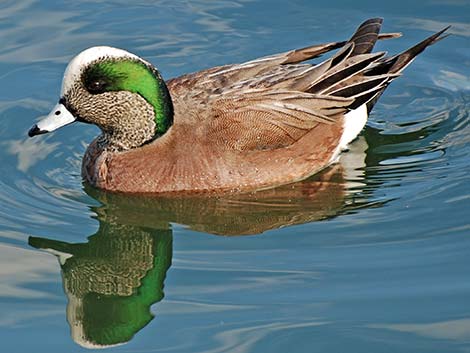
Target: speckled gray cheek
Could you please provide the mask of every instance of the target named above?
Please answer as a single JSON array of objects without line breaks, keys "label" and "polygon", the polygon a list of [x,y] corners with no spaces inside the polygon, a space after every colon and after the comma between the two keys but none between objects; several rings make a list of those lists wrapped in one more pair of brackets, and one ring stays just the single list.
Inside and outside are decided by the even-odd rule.
[{"label": "speckled gray cheek", "polygon": [[78,82],[66,94],[64,98],[71,110],[77,113],[80,119],[98,126],[103,132],[99,139],[99,143],[104,149],[116,151],[122,151],[141,146],[155,137],[156,124],[154,119],[155,113],[153,108],[144,98],[137,94],[126,91],[107,92],[100,94],[90,94]]}]

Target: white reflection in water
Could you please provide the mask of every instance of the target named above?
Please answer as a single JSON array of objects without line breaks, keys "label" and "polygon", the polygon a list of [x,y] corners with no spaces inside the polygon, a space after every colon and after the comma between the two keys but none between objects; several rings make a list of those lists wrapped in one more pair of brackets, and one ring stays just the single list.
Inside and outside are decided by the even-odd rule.
[{"label": "white reflection in water", "polygon": [[158,308],[158,314],[173,315],[207,313],[211,313],[231,311],[246,310],[253,310],[257,309],[255,305],[238,305],[228,304],[208,303],[192,301],[174,300],[170,300],[166,299],[166,300],[157,304]]},{"label": "white reflection in water", "polygon": [[470,74],[469,76],[462,74],[450,71],[444,70],[440,70],[438,75],[432,78],[435,85],[455,92],[460,91],[470,90]]},{"label": "white reflection in water", "polygon": [[460,22],[438,21],[429,19],[411,18],[406,18],[402,20],[403,24],[424,30],[433,32],[441,30],[444,27],[450,25],[452,26],[447,33],[470,37],[470,23]]},{"label": "white reflection in water", "polygon": [[[26,250],[9,245],[0,243],[0,297],[8,297],[18,299],[22,298],[29,299],[50,297],[50,294],[39,290],[22,287],[26,284],[30,287],[36,283],[40,283],[56,281],[58,271],[55,259],[45,254],[32,250]],[[3,312],[2,317],[7,314]]]},{"label": "white reflection in water", "polygon": [[395,331],[412,333],[418,335],[438,339],[461,340],[466,340],[470,339],[470,318],[463,319],[453,320],[431,323],[419,324],[381,324],[368,326],[372,328],[386,329]]},{"label": "white reflection in water", "polygon": [[36,0],[25,0],[21,1],[11,0],[5,0],[7,1],[2,1],[2,6],[0,9],[0,19],[8,19],[16,13],[20,11],[28,8],[36,2]]},{"label": "white reflection in water", "polygon": [[[65,63],[80,49],[96,45],[117,45],[132,38],[135,44],[145,42],[139,47],[146,49],[169,46],[173,48],[172,55],[186,56],[203,47],[211,46],[212,42],[206,40],[194,31],[194,26],[201,27],[206,33],[227,33],[234,36],[242,36],[232,24],[232,20],[214,13],[224,9],[235,9],[243,7],[243,3],[249,1],[193,1],[182,5],[161,1],[144,1],[139,5],[146,6],[150,9],[144,14],[132,8],[125,25],[132,24],[132,19],[139,14],[139,23],[145,23],[147,33],[155,33],[151,36],[142,37],[141,31],[122,31],[116,34],[112,28],[124,24],[120,22],[115,23],[111,22],[101,23],[90,30],[90,24],[96,15],[95,6],[90,6],[91,10],[79,12],[74,5],[64,5],[59,9],[44,2],[38,7],[39,1],[24,1],[19,5],[15,2],[10,2],[0,10],[0,19],[4,19],[9,26],[0,31],[0,41],[2,45],[2,51],[0,55],[0,62],[31,63],[43,61]],[[172,27],[178,27],[178,22],[162,31],[162,24],[154,19],[163,16],[159,11],[164,7],[169,8],[176,20],[181,19],[182,23],[178,31],[172,34]],[[106,5],[115,7],[110,7],[112,12],[120,13],[119,1],[105,1]],[[129,1],[123,1],[127,6]]]},{"label": "white reflection in water", "polygon": [[247,326],[223,331],[215,335],[215,339],[221,343],[221,346],[211,350],[206,351],[206,353],[220,353],[224,352],[239,353],[251,352],[255,344],[268,336],[283,331],[304,328],[319,326],[327,324],[327,322],[319,321],[310,321],[312,322],[298,323],[291,323],[287,322],[264,324],[265,325]]},{"label": "white reflection in water", "polygon": [[15,306],[9,306],[5,308],[2,308],[2,315],[0,318],[0,327],[4,327],[9,328],[21,325],[22,326],[29,324],[34,321],[44,319],[44,318],[56,315],[63,315],[63,309],[61,305],[54,306],[50,306],[44,305],[40,307],[43,309],[37,309],[37,307],[33,305],[31,307],[22,305],[18,309],[15,304]]},{"label": "white reflection in water", "polygon": [[2,145],[6,145],[9,153],[13,155],[17,155],[18,161],[17,165],[17,169],[22,172],[26,173],[30,167],[39,162],[47,158],[49,154],[55,151],[60,144],[59,142],[52,143],[48,143],[45,139],[39,140],[26,139],[24,140],[12,140],[3,142]]}]

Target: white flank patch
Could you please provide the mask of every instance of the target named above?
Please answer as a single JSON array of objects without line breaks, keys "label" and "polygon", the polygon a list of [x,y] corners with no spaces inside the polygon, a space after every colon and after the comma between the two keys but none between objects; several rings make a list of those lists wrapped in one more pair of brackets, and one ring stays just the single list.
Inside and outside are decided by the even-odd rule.
[{"label": "white flank patch", "polygon": [[133,54],[121,49],[105,46],[98,46],[96,47],[92,47],[83,51],[73,58],[68,65],[65,71],[62,83],[61,96],[63,96],[74,84],[75,80],[79,79],[84,69],[91,63],[100,59],[113,58],[128,58],[140,60],[146,62],[134,54]]},{"label": "white flank patch", "polygon": [[344,129],[343,134],[340,141],[340,147],[342,150],[346,149],[348,144],[354,140],[360,133],[366,124],[368,116],[366,103],[357,108],[347,113],[344,117]]},{"label": "white flank patch", "polygon": [[347,149],[348,144],[354,140],[360,133],[366,124],[368,116],[366,103],[360,106],[360,107],[345,114],[344,119],[343,133],[341,137],[339,145],[337,149],[333,155],[330,161],[331,163],[336,162],[339,155],[343,150]]}]

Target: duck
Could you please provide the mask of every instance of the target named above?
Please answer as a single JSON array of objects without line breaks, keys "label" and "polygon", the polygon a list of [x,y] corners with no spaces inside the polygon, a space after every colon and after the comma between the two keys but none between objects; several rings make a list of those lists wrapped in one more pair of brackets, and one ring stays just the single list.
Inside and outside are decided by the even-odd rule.
[{"label": "duck", "polygon": [[[371,18],[361,24],[349,40],[308,46],[238,64],[229,64],[187,74],[165,81],[153,64],[123,49],[104,46],[92,47],[81,52],[70,61],[64,73],[59,101],[48,115],[32,127],[28,133],[30,137],[50,132],[74,122],[93,124],[99,127],[101,134],[90,143],[83,157],[81,174],[84,182],[96,188],[112,192],[147,194],[254,192],[304,180],[337,162],[339,156],[360,133],[366,124],[369,113],[388,85],[427,47],[448,36],[445,32],[450,26],[432,35],[400,54],[388,56],[386,52],[372,52],[377,40],[397,38],[401,33],[380,33],[383,18]],[[336,49],[329,58],[315,63],[308,62]]]}]

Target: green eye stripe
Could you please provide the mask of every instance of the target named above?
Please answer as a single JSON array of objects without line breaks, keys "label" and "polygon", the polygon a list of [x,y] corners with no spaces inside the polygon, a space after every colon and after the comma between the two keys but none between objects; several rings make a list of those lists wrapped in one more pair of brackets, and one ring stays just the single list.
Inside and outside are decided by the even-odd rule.
[{"label": "green eye stripe", "polygon": [[169,93],[165,84],[159,73],[150,66],[140,61],[129,59],[123,60],[109,60],[98,62],[90,66],[84,73],[84,85],[91,91],[89,87],[94,85],[100,88],[100,91],[91,93],[100,93],[108,91],[127,91],[138,94],[153,106],[155,113],[156,129],[158,134],[163,134],[171,126],[173,113],[171,99]]}]

